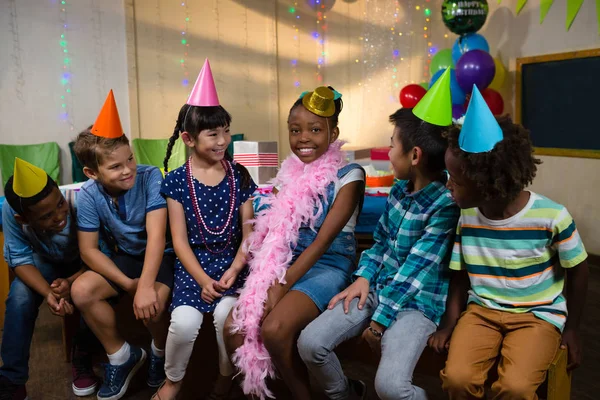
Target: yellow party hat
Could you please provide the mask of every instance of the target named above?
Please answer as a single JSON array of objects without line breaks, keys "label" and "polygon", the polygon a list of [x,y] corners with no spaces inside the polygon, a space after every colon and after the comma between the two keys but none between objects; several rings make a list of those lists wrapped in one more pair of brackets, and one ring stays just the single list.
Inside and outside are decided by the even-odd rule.
[{"label": "yellow party hat", "polygon": [[323,117],[331,117],[335,112],[335,105],[334,101],[335,97],[335,93],[327,87],[322,86],[317,88],[312,92],[307,92],[302,98],[302,102],[305,108],[314,114]]},{"label": "yellow party hat", "polygon": [[27,162],[19,158],[15,158],[13,181],[13,190],[16,195],[23,198],[29,198],[35,196],[43,190],[47,183],[49,178],[47,173],[42,169]]}]

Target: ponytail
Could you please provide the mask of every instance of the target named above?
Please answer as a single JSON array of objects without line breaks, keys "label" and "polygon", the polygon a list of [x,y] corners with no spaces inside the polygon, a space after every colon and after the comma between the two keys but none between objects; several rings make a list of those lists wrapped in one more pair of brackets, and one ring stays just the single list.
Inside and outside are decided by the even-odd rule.
[{"label": "ponytail", "polygon": [[187,110],[189,106],[185,105],[181,108],[173,133],[170,138],[167,146],[166,155],[164,161],[164,169],[165,175],[168,171],[168,162],[171,156],[174,145],[177,139],[179,138],[182,127],[182,115],[185,115],[184,111],[188,111]]}]

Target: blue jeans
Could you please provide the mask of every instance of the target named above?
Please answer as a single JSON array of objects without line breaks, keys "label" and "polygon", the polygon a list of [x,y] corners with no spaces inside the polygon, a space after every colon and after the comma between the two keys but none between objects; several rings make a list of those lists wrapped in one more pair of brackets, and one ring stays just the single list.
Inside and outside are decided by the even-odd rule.
[{"label": "blue jeans", "polygon": [[[43,297],[25,284],[18,277],[12,282],[6,302],[6,307],[4,327],[0,354],[4,365],[0,368],[0,375],[6,377],[14,384],[20,385],[27,383],[29,370],[28,364],[30,355],[30,346],[40,305],[45,301]],[[67,278],[79,270],[79,263],[72,265],[61,265],[51,264],[34,253],[35,265],[45,279],[50,283],[58,278]],[[79,338],[74,340],[77,342]]]},{"label": "blue jeans", "polygon": [[[378,304],[377,296],[371,292],[363,309],[358,309],[358,297],[350,303],[348,315],[344,313],[343,302],[339,302],[332,310],[326,310],[303,330],[298,340],[299,353],[311,373],[323,388],[328,398],[340,400],[349,398],[350,394],[349,384],[334,350],[340,344],[349,339],[360,335],[369,325],[373,314]],[[436,325],[419,311],[407,310],[399,312],[395,321],[385,332],[381,341],[381,358],[375,378],[375,390],[381,400],[423,400],[428,398],[423,389],[412,385],[412,377],[414,369],[426,345],[429,336],[436,331]]]}]

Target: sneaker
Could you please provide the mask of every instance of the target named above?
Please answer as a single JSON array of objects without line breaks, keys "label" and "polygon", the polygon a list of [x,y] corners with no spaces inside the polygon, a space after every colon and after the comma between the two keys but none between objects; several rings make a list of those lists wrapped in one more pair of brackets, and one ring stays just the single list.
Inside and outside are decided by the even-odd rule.
[{"label": "sneaker", "polygon": [[350,393],[349,399],[354,400],[367,400],[367,390],[366,385],[363,381],[359,380],[349,379],[349,383]]},{"label": "sneaker", "polygon": [[132,378],[146,360],[146,353],[143,349],[131,346],[129,359],[125,363],[120,365],[104,364],[105,372],[104,381],[98,392],[97,397],[98,400],[117,400],[123,397],[127,390],[130,382]]},{"label": "sneaker", "polygon": [[72,384],[72,390],[75,395],[80,397],[92,395],[96,391],[98,384],[98,379],[94,373],[92,367],[92,363],[91,356],[86,353],[75,352],[73,356],[72,365],[72,375],[73,379]]},{"label": "sneaker", "polygon": [[164,368],[165,362],[165,358],[158,357],[150,350],[150,354],[149,367],[148,372],[147,385],[152,388],[158,388],[165,381],[166,377]]},{"label": "sneaker", "polygon": [[0,400],[28,400],[26,389],[24,384],[20,385],[13,384],[7,377],[1,376],[0,379]]}]

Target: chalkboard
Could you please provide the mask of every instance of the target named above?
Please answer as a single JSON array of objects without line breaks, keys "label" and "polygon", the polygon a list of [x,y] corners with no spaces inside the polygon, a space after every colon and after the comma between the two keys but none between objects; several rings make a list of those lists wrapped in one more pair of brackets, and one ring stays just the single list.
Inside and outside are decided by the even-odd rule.
[{"label": "chalkboard", "polygon": [[518,121],[531,131],[531,137],[537,154],[575,157],[600,158],[600,49],[517,59],[516,116]]}]

